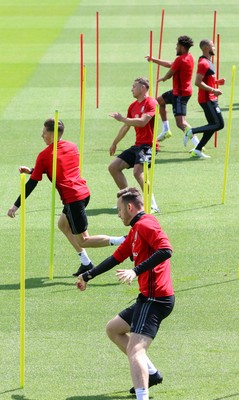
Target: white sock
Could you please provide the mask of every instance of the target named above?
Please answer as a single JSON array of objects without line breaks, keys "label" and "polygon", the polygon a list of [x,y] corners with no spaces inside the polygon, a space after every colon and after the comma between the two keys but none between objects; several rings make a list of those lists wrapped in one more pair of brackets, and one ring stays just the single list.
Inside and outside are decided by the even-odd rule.
[{"label": "white sock", "polygon": [[110,237],[109,242],[110,245],[119,245],[124,242],[125,238],[126,237],[123,236],[119,237]]},{"label": "white sock", "polygon": [[91,262],[90,258],[89,258],[85,249],[83,249],[82,252],[78,253],[80,257],[81,263],[84,265],[89,265]]},{"label": "white sock", "polygon": [[136,395],[136,399],[139,400],[149,400],[149,396],[148,387],[147,389],[143,388],[137,388],[135,391]]},{"label": "white sock", "polygon": [[163,121],[163,132],[167,132],[170,128],[169,127],[169,121]]},{"label": "white sock", "polygon": [[151,208],[155,208],[154,209],[158,208],[155,198],[154,194],[152,194],[151,207]]},{"label": "white sock", "polygon": [[199,141],[198,137],[195,135],[193,135],[191,139],[191,140],[195,147],[198,145]]},{"label": "white sock", "polygon": [[147,359],[147,363],[148,371],[149,375],[152,375],[156,373],[157,371],[157,369],[148,357]]}]

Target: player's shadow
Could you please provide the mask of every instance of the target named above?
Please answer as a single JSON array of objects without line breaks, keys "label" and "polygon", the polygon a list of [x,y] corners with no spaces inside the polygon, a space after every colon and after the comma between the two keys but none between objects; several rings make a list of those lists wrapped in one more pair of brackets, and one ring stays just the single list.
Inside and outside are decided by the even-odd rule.
[{"label": "player's shadow", "polygon": [[[117,209],[112,207],[106,208],[88,209],[87,207],[86,210],[87,216],[95,216],[103,214],[114,215],[118,216],[117,215]],[[116,205],[116,200],[115,203]]]},{"label": "player's shadow", "polygon": [[[233,110],[236,111],[234,110],[239,110],[239,103],[234,103],[232,107]],[[227,111],[229,110],[229,106],[225,106],[227,107],[220,107],[221,111],[224,111],[222,112]]]},{"label": "player's shadow", "polygon": [[[50,280],[49,277],[45,277],[27,278],[25,281],[25,289],[33,289],[46,288],[54,286],[62,286],[67,288],[70,290],[75,288],[75,282],[77,278],[71,277],[70,276],[71,282],[67,282],[63,281],[62,283],[61,279],[65,279],[68,278],[69,280],[69,276],[63,276],[57,277],[57,276],[52,280]],[[0,291],[3,290],[19,290],[20,288],[20,283],[15,283],[11,284],[4,284],[0,285]],[[105,287],[111,286],[115,286],[119,284],[118,282],[114,283],[98,283],[100,284],[90,283],[89,287],[90,286]]]},{"label": "player's shadow", "polygon": [[[175,290],[175,293],[185,292],[188,291],[202,289],[202,288],[216,286],[224,284],[228,284],[233,282],[237,282],[239,280],[235,278],[236,279],[226,280],[224,281],[211,283],[203,285],[195,286],[182,289]],[[219,399],[214,399],[217,400],[221,400]]]},{"label": "player's shadow", "polygon": [[[68,397],[64,400],[117,400],[130,399],[132,400],[133,396],[135,399],[135,396],[127,394],[128,395],[124,395],[125,392],[116,392],[118,393],[100,394],[99,395],[79,396]],[[153,399],[152,395],[151,397],[150,395],[149,399]],[[27,400],[29,399],[25,399],[23,400]]]},{"label": "player's shadow", "polygon": [[239,392],[229,395],[228,395],[221,397],[215,398],[212,400],[224,400],[226,399],[237,398],[235,397],[239,398]]},{"label": "player's shadow", "polygon": [[[52,280],[49,279],[49,277],[45,277],[27,278],[25,281],[25,288],[27,289],[31,289],[46,288],[52,286],[65,286],[72,287],[73,283],[60,281],[61,279],[65,279],[70,277],[68,276],[62,276],[60,277],[56,277]],[[20,288],[20,283],[15,283],[11,284],[4,284],[0,285],[0,291],[3,290],[19,290]]]}]

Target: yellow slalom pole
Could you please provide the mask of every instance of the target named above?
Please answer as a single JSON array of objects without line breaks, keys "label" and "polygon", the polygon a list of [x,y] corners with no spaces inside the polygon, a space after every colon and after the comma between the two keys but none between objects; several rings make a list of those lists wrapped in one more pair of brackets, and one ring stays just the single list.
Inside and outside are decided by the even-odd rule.
[{"label": "yellow slalom pole", "polygon": [[150,97],[152,97],[153,79],[153,68],[152,55],[153,39],[153,33],[154,32],[150,31],[150,40],[149,61],[149,93]]},{"label": "yellow slalom pole", "polygon": [[50,245],[50,266],[49,279],[53,281],[53,276],[54,254],[54,241],[55,225],[54,227],[55,221],[55,198],[56,178],[57,158],[57,154],[58,132],[58,112],[56,109],[55,113],[54,124],[54,133],[53,154],[52,175],[52,194],[51,215],[51,224]]},{"label": "yellow slalom pole", "polygon": [[83,160],[84,144],[84,134],[85,116],[85,96],[86,78],[86,68],[84,64],[83,70],[83,74],[82,91],[82,108],[81,112],[80,131],[80,173],[82,177],[83,164]]},{"label": "yellow slalom pole", "polygon": [[223,205],[225,201],[226,189],[227,180],[228,168],[229,154],[230,142],[231,127],[232,119],[232,112],[234,95],[235,77],[236,70],[236,66],[234,65],[233,64],[232,71],[231,91],[230,96],[229,112],[228,121],[228,127],[227,132],[226,149],[225,159],[224,170],[224,177],[223,184],[222,199],[222,203]]},{"label": "yellow slalom pole", "polygon": [[154,129],[153,140],[152,151],[151,166],[149,176],[149,197],[148,202],[150,208],[151,206],[152,197],[153,189],[153,184],[154,174],[155,164],[156,146],[156,142],[158,129],[159,111],[159,105],[157,104],[155,112]]},{"label": "yellow slalom pole", "polygon": [[22,388],[24,387],[25,367],[25,174],[21,174],[21,201],[20,224],[20,387]]},{"label": "yellow slalom pole", "polygon": [[147,214],[148,212],[148,163],[146,160],[143,164],[144,172],[144,203],[144,209]]}]

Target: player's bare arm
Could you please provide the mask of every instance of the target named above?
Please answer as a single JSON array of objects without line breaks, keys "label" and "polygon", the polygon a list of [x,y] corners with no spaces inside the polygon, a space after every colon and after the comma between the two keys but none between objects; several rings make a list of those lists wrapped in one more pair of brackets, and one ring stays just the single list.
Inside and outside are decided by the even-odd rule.
[{"label": "player's bare arm", "polygon": [[115,154],[117,147],[118,143],[122,140],[128,131],[129,131],[130,127],[126,125],[123,125],[120,129],[118,133],[110,147],[110,156],[113,156]]},{"label": "player's bare arm", "polygon": [[204,76],[200,74],[196,74],[195,83],[195,85],[201,89],[212,93],[216,96],[218,96],[222,94],[222,92],[221,90],[216,88],[211,88],[213,87],[209,86],[205,83],[203,81]]},{"label": "player's bare arm", "polygon": [[171,78],[175,73],[175,72],[174,70],[170,68],[170,70],[161,78],[159,78],[157,82],[163,82]]},{"label": "player's bare arm", "polygon": [[122,122],[129,127],[143,127],[147,125],[150,120],[151,120],[152,116],[145,113],[139,118],[132,118],[124,117],[119,113],[115,113],[111,114],[112,117],[121,122]]},{"label": "player's bare arm", "polygon": [[145,58],[148,60],[146,61],[152,61],[152,62],[157,64],[166,68],[170,68],[172,66],[173,62],[171,61],[158,59],[153,57],[150,57],[148,54]]}]

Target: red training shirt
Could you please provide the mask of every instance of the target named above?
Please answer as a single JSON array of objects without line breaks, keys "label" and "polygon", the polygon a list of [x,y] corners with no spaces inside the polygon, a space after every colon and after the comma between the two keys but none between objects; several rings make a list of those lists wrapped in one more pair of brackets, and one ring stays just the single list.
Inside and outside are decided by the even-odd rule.
[{"label": "red training shirt", "polygon": [[[127,258],[133,255],[135,267],[147,259],[156,251],[160,249],[172,249],[168,237],[163,231],[156,218],[152,215],[148,214],[144,214],[133,226],[130,230],[124,242],[116,250],[113,255],[114,258],[121,263]],[[146,271],[138,275],[139,290],[144,296],[152,298],[169,296],[174,294],[170,272],[170,259],[168,259],[151,270]]]},{"label": "red training shirt", "polygon": [[[202,82],[213,88],[215,88],[216,87],[215,82],[215,68],[213,63],[208,59],[204,56],[201,56],[198,61],[197,72],[197,74],[199,74],[203,76]],[[218,100],[216,95],[212,93],[199,88],[198,91],[198,102],[201,103],[205,103],[209,101],[214,101]]]},{"label": "red training shirt", "polygon": [[[90,195],[90,192],[85,180],[80,177],[79,160],[79,154],[77,146],[73,143],[63,140],[59,140],[57,147],[57,160],[56,183],[56,187],[60,195],[63,204],[67,204],[84,199]],[[53,143],[41,151],[37,157],[34,169],[31,175],[31,179],[39,181],[42,180],[42,175],[46,174],[50,181],[52,180],[53,149]]]},{"label": "red training shirt", "polygon": [[173,94],[176,96],[191,96],[192,94],[192,78],[194,65],[194,61],[193,57],[190,52],[177,57],[174,61],[171,67],[171,69],[175,72],[173,76]]},{"label": "red training shirt", "polygon": [[152,116],[151,120],[147,123],[145,127],[134,127],[136,134],[136,138],[135,145],[138,146],[145,144],[146,145],[152,146],[153,139],[154,123],[154,119],[157,102],[157,100],[152,98],[148,96],[141,102],[135,101],[129,106],[128,111],[127,118],[141,118],[142,114],[146,114]]}]

